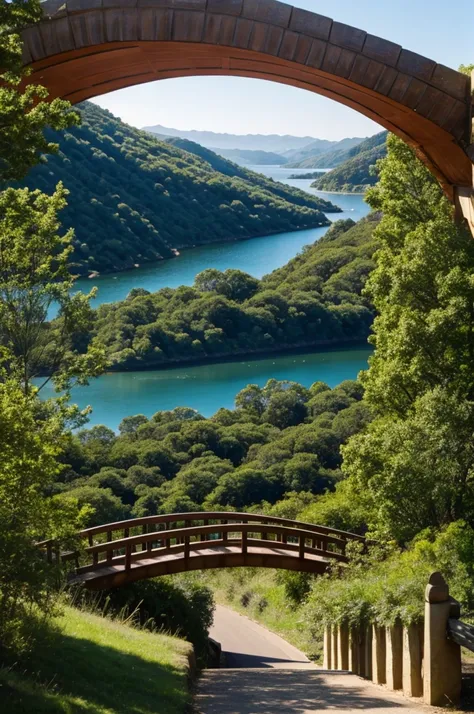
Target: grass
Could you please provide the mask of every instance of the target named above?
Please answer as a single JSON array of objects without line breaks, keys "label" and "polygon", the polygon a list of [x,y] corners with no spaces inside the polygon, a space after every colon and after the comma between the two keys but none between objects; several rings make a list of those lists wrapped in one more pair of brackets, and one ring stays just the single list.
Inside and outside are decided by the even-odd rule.
[{"label": "grass", "polygon": [[11,714],[182,714],[191,703],[188,688],[188,657],[193,649],[189,644],[176,638],[135,629],[101,617],[65,607],[62,615],[57,618],[38,651],[33,654],[27,670],[16,668],[0,670],[0,711]]},{"label": "grass", "polygon": [[266,569],[250,568],[208,571],[201,574],[202,582],[211,588],[216,602],[246,615],[282,637],[306,654],[310,659],[319,659],[323,645],[312,638],[303,618],[301,609],[290,600],[285,592],[284,585],[278,582],[277,571]]}]

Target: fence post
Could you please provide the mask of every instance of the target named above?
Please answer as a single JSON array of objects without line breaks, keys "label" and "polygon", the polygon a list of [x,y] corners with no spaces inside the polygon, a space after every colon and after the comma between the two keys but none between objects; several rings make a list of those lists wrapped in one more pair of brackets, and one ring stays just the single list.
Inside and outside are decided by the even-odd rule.
[{"label": "fence post", "polygon": [[337,649],[338,669],[344,671],[349,671],[349,628],[347,622],[341,622],[338,627],[337,644]]},{"label": "fence post", "polygon": [[423,696],[422,659],[422,633],[419,624],[413,624],[403,628],[403,692],[406,696],[413,697],[419,697]]},{"label": "fence post", "polygon": [[372,680],[378,684],[386,684],[386,632],[384,627],[373,625],[372,628]]},{"label": "fence post", "polygon": [[403,659],[403,628],[400,622],[396,622],[393,626],[386,628],[386,660],[387,664],[386,671],[386,679],[387,687],[392,690],[400,690],[403,686],[403,677],[402,673]]},{"label": "fence post", "polygon": [[348,670],[357,675],[359,671],[359,636],[358,627],[352,626],[350,630],[349,637],[349,653]]},{"label": "fence post", "polygon": [[461,662],[461,649],[459,645],[447,639],[447,626],[449,617],[459,617],[459,604],[449,597],[449,589],[441,573],[433,573],[430,578],[425,593],[425,629],[424,676],[423,697],[426,704],[433,706],[451,706],[459,703],[461,692],[462,669]]},{"label": "fence post", "polygon": [[332,642],[331,625],[326,625],[324,630],[323,651],[323,668],[326,670],[332,670],[332,659],[331,654],[332,646]]},{"label": "fence post", "polygon": [[368,679],[372,679],[372,639],[373,635],[372,630],[372,626],[368,625],[365,629],[365,649],[364,676]]},{"label": "fence post", "polygon": [[339,626],[334,624],[333,624],[331,628],[331,658],[332,670],[336,670],[339,669],[338,656],[338,636]]}]

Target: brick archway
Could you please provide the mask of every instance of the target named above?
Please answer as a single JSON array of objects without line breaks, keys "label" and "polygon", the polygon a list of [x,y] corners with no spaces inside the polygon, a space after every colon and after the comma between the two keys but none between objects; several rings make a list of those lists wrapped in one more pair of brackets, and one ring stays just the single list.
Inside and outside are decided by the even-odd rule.
[{"label": "brick archway", "polygon": [[267,79],[316,92],[357,110],[398,135],[415,148],[420,157],[437,177],[451,201],[460,195],[472,196],[472,163],[469,157],[471,110],[471,83],[468,77],[388,41],[314,13],[272,0],[46,0],[43,4],[44,20],[24,31],[24,62],[32,68],[32,79],[49,87],[51,97],[65,97],[74,103],[117,89],[163,78],[203,75],[226,75]]}]

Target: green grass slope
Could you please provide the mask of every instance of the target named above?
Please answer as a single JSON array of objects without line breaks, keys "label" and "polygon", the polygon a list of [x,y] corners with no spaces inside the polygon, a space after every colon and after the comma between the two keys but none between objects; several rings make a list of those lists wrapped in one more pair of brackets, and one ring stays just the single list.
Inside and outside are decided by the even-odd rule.
[{"label": "green grass slope", "polygon": [[9,714],[131,714],[182,714],[189,704],[188,681],[188,657],[192,649],[188,643],[172,637],[140,631],[103,618],[66,608],[63,615],[56,620],[57,628],[50,633],[40,652],[32,660],[27,670],[0,670],[0,711]]},{"label": "green grass slope", "polygon": [[322,191],[352,193],[363,193],[369,187],[375,185],[378,179],[376,175],[371,174],[371,168],[380,158],[384,158],[387,152],[386,145],[387,132],[383,132],[357,148],[361,150],[357,154],[334,169],[324,174],[313,182],[310,186]]},{"label": "green grass slope", "polygon": [[176,249],[225,240],[240,239],[328,224],[323,212],[340,210],[328,202],[321,202],[318,198],[273,181],[234,164],[208,150],[200,156],[196,144],[188,142],[191,153],[174,143],[160,141],[148,133],[128,126],[108,112],[91,103],[80,104],[83,125],[52,139],[59,141],[59,154],[46,157],[45,162],[30,171],[26,185],[51,193],[59,180],[71,191],[69,204],[62,214],[63,226],[75,228],[74,272],[85,275],[92,271],[107,272],[133,268],[137,264],[172,257]]},{"label": "green grass slope", "polygon": [[294,168],[333,169],[356,157],[361,154],[366,152],[385,143],[387,135],[385,131],[361,141],[356,145],[342,147],[338,146],[333,150],[328,151],[324,153],[293,165]]}]

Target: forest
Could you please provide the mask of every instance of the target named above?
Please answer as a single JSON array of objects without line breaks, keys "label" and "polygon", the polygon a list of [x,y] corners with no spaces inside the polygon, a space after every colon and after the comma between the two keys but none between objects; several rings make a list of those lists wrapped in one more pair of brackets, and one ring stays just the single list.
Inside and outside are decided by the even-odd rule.
[{"label": "forest", "polygon": [[61,216],[62,225],[75,231],[71,271],[78,275],[126,270],[147,262],[174,257],[176,250],[212,242],[243,239],[329,224],[323,212],[336,213],[341,210],[329,202],[279,183],[241,167],[192,142],[176,139],[160,141],[147,132],[130,127],[97,105],[88,102],[78,105],[82,123],[60,134],[47,129],[47,140],[59,144],[59,152],[45,154],[20,185],[51,193],[60,180],[72,196]]},{"label": "forest", "polygon": [[382,132],[366,140],[350,150],[346,160],[330,171],[320,176],[310,185],[320,191],[352,193],[363,193],[371,186],[375,185],[378,179],[374,167],[377,161],[386,156],[386,148],[387,132]]},{"label": "forest", "polygon": [[[181,362],[188,362],[261,352],[281,351],[296,347],[367,342],[375,312],[369,300],[362,295],[365,282],[374,266],[373,255],[377,246],[373,233],[379,219],[377,213],[356,224],[350,220],[335,222],[322,239],[311,245],[286,265],[259,280],[241,271],[208,269],[197,275],[193,286],[182,286],[176,289],[164,288],[155,293],[134,288],[123,302],[103,304],[95,311],[91,329],[81,337],[85,349],[92,340],[104,347],[111,370],[133,370],[159,367]],[[47,372],[54,353],[53,346],[62,329],[63,319],[59,318],[47,329],[51,352],[42,354],[41,369]]]}]

